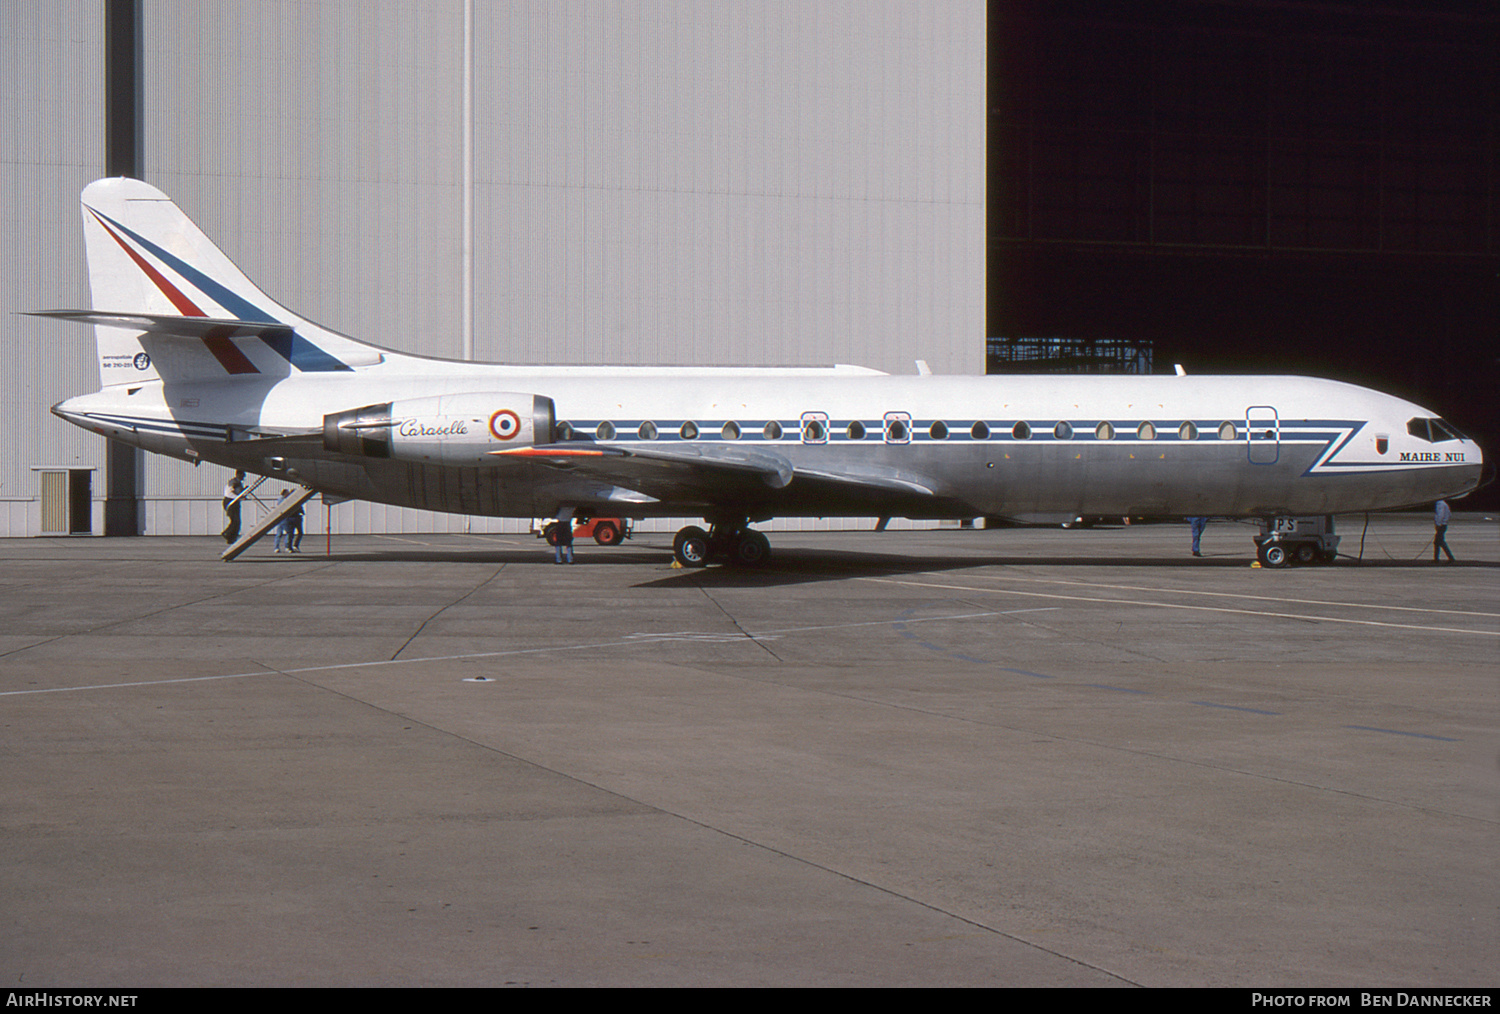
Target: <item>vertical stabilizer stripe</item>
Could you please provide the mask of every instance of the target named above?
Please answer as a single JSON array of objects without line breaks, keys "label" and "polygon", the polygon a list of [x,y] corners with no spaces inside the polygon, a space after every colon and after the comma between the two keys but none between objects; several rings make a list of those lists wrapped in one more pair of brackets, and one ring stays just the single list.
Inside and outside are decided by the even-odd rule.
[{"label": "vertical stabilizer stripe", "polygon": [[[239,320],[250,322],[271,322],[292,323],[260,308],[202,272],[121,224],[90,208],[95,216],[122,232],[176,271],[185,279]],[[305,372],[351,371],[351,367],[296,333],[285,339],[262,339],[267,346],[298,370]],[[159,273],[151,272],[154,280],[159,279],[165,293],[171,286]],[[195,307],[195,312],[187,315],[207,316]],[[141,258],[132,251],[132,256],[146,268]],[[235,372],[226,363],[226,369]]]},{"label": "vertical stabilizer stripe", "polygon": [[187,295],[183,293],[129,245],[121,237],[115,230],[110,227],[107,220],[91,207],[89,210],[105,230],[153,282],[172,303],[179,313],[185,316],[203,317],[208,316]]},{"label": "vertical stabilizer stripe", "polygon": [[[205,313],[188,296],[175,286],[119,236],[91,207],[90,212],[99,220],[102,228],[115,241],[152,281],[183,316],[206,317]],[[204,345],[224,369],[231,374],[247,374],[260,372],[238,347],[225,335],[204,338]]]},{"label": "vertical stabilizer stripe", "polygon": [[[180,274],[185,279],[239,320],[250,322],[287,322],[267,313],[204,273],[122,224],[90,208],[96,216],[112,225]],[[200,311],[197,315],[208,316]]]}]

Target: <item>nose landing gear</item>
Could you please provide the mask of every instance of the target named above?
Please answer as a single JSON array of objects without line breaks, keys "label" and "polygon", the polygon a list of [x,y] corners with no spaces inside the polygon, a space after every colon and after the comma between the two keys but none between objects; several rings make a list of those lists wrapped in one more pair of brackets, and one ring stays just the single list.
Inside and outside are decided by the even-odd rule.
[{"label": "nose landing gear", "polygon": [[1340,539],[1334,532],[1334,519],[1332,515],[1301,517],[1279,517],[1260,520],[1261,533],[1254,537],[1258,558],[1263,566],[1274,568],[1285,567],[1293,563],[1304,565],[1332,563],[1336,556]]}]

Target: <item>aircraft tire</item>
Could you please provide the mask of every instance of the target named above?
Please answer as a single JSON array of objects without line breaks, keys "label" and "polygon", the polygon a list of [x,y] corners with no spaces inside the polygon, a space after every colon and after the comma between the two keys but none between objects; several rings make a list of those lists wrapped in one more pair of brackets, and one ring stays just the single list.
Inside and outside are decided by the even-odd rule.
[{"label": "aircraft tire", "polygon": [[739,566],[753,567],[762,565],[769,559],[771,551],[769,540],[762,532],[746,530],[734,543],[731,560]]},{"label": "aircraft tire", "polygon": [[674,538],[673,549],[674,557],[678,563],[687,568],[702,568],[708,564],[710,555],[710,545],[707,533],[695,526],[689,526],[679,531]]},{"label": "aircraft tire", "polygon": [[1281,568],[1287,566],[1289,561],[1287,550],[1283,545],[1278,543],[1265,546],[1262,551],[1263,561],[1267,566],[1274,568]]},{"label": "aircraft tire", "polygon": [[560,523],[555,521],[546,525],[543,530],[544,541],[550,546],[554,548],[558,546],[560,541],[559,528]]},{"label": "aircraft tire", "polygon": [[1298,564],[1308,565],[1318,562],[1319,555],[1316,546],[1310,543],[1302,543],[1295,548],[1295,559]]},{"label": "aircraft tire", "polygon": [[594,528],[593,539],[601,546],[612,546],[618,544],[621,540],[620,530],[613,523],[601,522]]}]

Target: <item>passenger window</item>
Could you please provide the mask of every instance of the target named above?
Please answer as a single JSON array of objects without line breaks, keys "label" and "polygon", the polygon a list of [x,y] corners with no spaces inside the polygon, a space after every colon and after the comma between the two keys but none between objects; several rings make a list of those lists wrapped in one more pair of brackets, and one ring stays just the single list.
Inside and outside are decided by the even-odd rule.
[{"label": "passenger window", "polygon": [[822,444],[827,442],[827,415],[820,412],[808,412],[802,414],[801,427],[801,435],[803,443],[814,444]]},{"label": "passenger window", "polygon": [[655,440],[658,435],[658,430],[654,423],[650,421],[643,421],[638,428],[638,434],[641,439],[646,440]]},{"label": "passenger window", "polygon": [[1054,438],[1060,440],[1066,440],[1071,439],[1073,432],[1071,425],[1067,422],[1063,421],[1059,421],[1054,428]]},{"label": "passenger window", "polygon": [[866,435],[866,431],[865,427],[861,421],[855,420],[849,423],[847,431],[848,435],[848,439],[856,441],[863,440]]},{"label": "passenger window", "polygon": [[977,440],[986,440],[990,437],[990,432],[986,423],[982,421],[976,421],[971,428],[970,433],[972,439]]},{"label": "passenger window", "polygon": [[555,439],[561,442],[569,441],[575,439],[575,432],[570,422],[562,421],[557,424],[555,428]]},{"label": "passenger window", "polygon": [[601,421],[596,428],[596,435],[598,440],[606,441],[614,439],[615,433],[615,429],[612,423],[608,421]]},{"label": "passenger window", "polygon": [[778,421],[772,420],[766,423],[763,429],[763,438],[767,440],[779,440],[782,436],[782,428]]},{"label": "passenger window", "polygon": [[929,429],[929,435],[932,440],[945,440],[948,436],[948,429],[946,425],[943,421],[939,420],[933,422]]},{"label": "passenger window", "polygon": [[1227,441],[1235,440],[1237,435],[1237,431],[1235,423],[1231,421],[1224,421],[1219,428],[1219,439]]},{"label": "passenger window", "polygon": [[1194,423],[1190,421],[1186,421],[1181,424],[1178,434],[1180,440],[1195,440],[1198,436],[1198,432]]},{"label": "passenger window", "polygon": [[684,440],[692,440],[697,438],[699,434],[699,430],[696,424],[691,421],[685,421],[680,428],[680,437]]},{"label": "passenger window", "polygon": [[1096,428],[1095,437],[1098,440],[1110,440],[1114,438],[1115,433],[1114,428],[1110,422],[1106,421],[1101,421]]},{"label": "passenger window", "polygon": [[740,439],[741,432],[737,423],[733,421],[726,421],[723,426],[721,432],[722,439],[729,441]]},{"label": "passenger window", "polygon": [[1137,437],[1140,440],[1156,440],[1156,431],[1154,425],[1148,421],[1144,421],[1138,426]]},{"label": "passenger window", "polygon": [[909,442],[911,433],[910,422],[910,416],[903,412],[887,412],[884,417],[884,440],[888,443],[896,443],[900,444]]},{"label": "passenger window", "polygon": [[1013,438],[1017,440],[1024,440],[1029,439],[1031,432],[1029,425],[1024,421],[1017,421],[1013,427],[1012,432]]}]

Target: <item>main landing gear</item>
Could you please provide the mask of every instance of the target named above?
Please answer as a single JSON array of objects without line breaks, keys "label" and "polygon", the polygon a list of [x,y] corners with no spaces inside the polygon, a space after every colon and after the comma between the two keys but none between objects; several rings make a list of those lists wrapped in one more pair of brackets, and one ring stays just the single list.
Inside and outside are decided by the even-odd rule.
[{"label": "main landing gear", "polygon": [[1304,565],[1333,563],[1340,539],[1334,532],[1334,517],[1330,515],[1298,517],[1279,517],[1260,520],[1260,534],[1254,537],[1258,558],[1263,566],[1279,568],[1294,564]]},{"label": "main landing gear", "polygon": [[700,568],[715,562],[724,562],[734,565],[750,567],[759,566],[769,559],[771,551],[769,541],[763,533],[750,529],[744,520],[733,522],[711,523],[708,532],[697,526],[686,526],[675,535],[673,543],[674,558],[683,567]]}]

